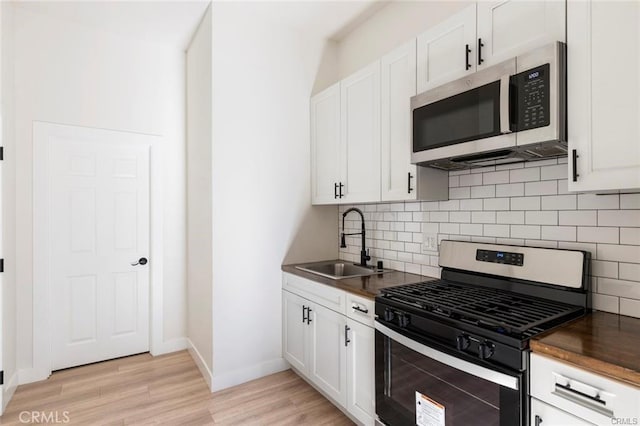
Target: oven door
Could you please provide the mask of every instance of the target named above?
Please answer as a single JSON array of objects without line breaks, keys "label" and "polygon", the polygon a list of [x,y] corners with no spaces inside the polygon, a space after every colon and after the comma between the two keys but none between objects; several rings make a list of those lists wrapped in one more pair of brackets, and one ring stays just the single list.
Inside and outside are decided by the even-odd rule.
[{"label": "oven door", "polygon": [[480,152],[502,150],[516,146],[515,134],[511,134],[510,111],[510,78],[516,71],[516,60],[512,59],[423,93],[411,98],[412,136],[412,163],[426,163],[448,158],[471,155]]},{"label": "oven door", "polygon": [[498,371],[461,358],[442,348],[436,349],[436,344],[427,344],[408,337],[377,321],[375,321],[375,356],[376,412],[381,422],[394,426],[405,425],[454,426],[481,425],[524,426],[526,417],[524,383],[524,373]]}]

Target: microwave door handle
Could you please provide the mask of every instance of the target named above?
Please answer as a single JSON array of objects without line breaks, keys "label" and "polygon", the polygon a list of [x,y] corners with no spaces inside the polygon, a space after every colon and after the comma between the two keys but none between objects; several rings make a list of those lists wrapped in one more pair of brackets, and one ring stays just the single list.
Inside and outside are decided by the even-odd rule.
[{"label": "microwave door handle", "polygon": [[509,106],[510,98],[509,93],[510,75],[503,75],[500,80],[500,132],[503,134],[511,132],[509,117]]}]

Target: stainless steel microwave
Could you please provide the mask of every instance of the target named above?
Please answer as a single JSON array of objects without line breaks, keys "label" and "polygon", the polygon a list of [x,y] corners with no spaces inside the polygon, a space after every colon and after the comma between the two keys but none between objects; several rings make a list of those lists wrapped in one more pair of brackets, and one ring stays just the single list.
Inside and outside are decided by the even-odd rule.
[{"label": "stainless steel microwave", "polygon": [[566,114],[566,47],[564,43],[556,42],[479,71],[473,74],[430,90],[411,98],[412,136],[412,163],[449,170],[462,169],[567,155]]}]

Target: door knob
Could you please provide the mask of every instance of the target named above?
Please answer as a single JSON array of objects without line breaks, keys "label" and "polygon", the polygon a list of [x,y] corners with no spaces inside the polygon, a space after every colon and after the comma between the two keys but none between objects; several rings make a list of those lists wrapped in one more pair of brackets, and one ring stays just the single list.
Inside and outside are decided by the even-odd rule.
[{"label": "door knob", "polygon": [[141,257],[138,261],[137,263],[132,263],[131,266],[144,265],[146,265],[148,263],[148,259],[144,257]]}]

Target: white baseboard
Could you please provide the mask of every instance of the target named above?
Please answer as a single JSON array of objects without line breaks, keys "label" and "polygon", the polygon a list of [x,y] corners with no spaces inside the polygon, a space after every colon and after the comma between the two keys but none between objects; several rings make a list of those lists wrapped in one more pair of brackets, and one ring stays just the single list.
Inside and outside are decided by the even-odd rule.
[{"label": "white baseboard", "polygon": [[151,355],[156,356],[188,349],[189,345],[187,339],[183,337],[181,338],[177,338],[162,342],[161,344],[157,345],[150,351]]},{"label": "white baseboard", "polygon": [[192,358],[196,364],[208,386],[211,391],[212,388],[212,374],[206,363],[197,349],[193,344],[191,340],[187,338],[187,348]]},{"label": "white baseboard", "polygon": [[286,370],[290,368],[289,364],[282,358],[278,358],[276,359],[253,365],[245,368],[235,370],[221,374],[212,376],[212,392],[218,391],[272,374]]},{"label": "white baseboard", "polygon": [[6,383],[2,385],[2,406],[0,412],[1,416],[4,412],[16,389],[18,385],[18,372],[16,371]]}]

